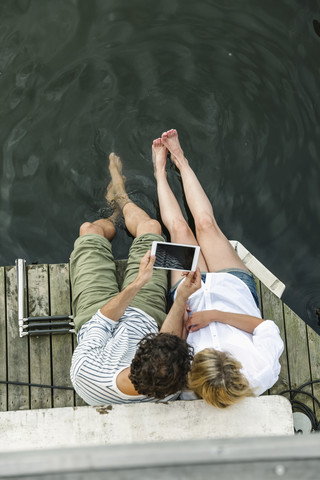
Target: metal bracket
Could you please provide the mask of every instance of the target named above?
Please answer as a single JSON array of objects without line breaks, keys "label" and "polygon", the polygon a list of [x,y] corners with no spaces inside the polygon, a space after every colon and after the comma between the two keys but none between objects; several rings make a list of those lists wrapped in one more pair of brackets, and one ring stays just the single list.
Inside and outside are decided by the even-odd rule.
[{"label": "metal bracket", "polygon": [[26,285],[26,259],[16,259],[17,281],[18,305],[18,317],[19,335],[21,338],[25,336],[32,335],[56,334],[69,333],[75,333],[74,324],[72,315],[41,316],[31,317],[25,315]]}]

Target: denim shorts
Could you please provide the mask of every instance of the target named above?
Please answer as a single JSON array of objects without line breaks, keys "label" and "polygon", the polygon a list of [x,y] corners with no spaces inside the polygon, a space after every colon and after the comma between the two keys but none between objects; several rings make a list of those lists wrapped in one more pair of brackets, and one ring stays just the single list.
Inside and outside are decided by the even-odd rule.
[{"label": "denim shorts", "polygon": [[[259,300],[257,292],[253,274],[243,269],[235,268],[230,268],[221,270],[213,273],[227,273],[231,274],[235,276],[245,283],[249,289],[258,308],[259,308]],[[169,308],[173,304],[175,291],[182,280],[181,278],[175,285],[173,285],[168,293],[168,300]],[[201,276],[202,281],[205,283],[206,279],[206,273],[202,273]]]}]

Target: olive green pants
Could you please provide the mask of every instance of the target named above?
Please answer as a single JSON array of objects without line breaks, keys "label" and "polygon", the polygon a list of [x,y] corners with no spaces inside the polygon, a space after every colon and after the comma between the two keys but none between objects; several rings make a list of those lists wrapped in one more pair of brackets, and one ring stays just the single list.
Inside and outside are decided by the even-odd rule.
[{"label": "olive green pants", "polygon": [[[98,234],[85,234],[75,240],[74,249],[70,258],[70,268],[72,295],[72,305],[76,332],[87,321],[109,300],[120,292],[116,277],[116,269],[110,241]],[[166,316],[167,270],[154,269],[152,278],[138,293],[129,306],[140,309],[154,318],[160,327]],[[164,241],[162,236],[155,234],[144,234],[134,239],[129,252],[128,262],[121,291],[137,277],[141,258],[151,247],[152,241]]]}]

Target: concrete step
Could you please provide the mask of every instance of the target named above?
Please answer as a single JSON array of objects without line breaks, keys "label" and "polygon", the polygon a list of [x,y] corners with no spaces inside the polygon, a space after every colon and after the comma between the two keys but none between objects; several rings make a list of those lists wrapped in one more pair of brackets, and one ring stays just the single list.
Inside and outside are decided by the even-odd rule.
[{"label": "concrete step", "polygon": [[0,452],[37,449],[137,443],[144,442],[250,437],[293,435],[294,431],[291,404],[285,397],[273,395],[245,399],[238,404],[224,410],[215,408],[200,400],[163,403],[154,403],[119,405],[108,405],[101,407],[73,407],[5,412],[0,412]]}]

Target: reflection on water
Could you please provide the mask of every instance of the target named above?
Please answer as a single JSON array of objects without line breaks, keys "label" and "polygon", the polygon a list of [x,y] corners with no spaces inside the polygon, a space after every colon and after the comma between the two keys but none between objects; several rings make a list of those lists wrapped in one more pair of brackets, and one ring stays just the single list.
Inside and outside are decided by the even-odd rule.
[{"label": "reflection on water", "polygon": [[[318,241],[320,201],[319,188],[319,89],[320,11],[318,1],[311,1],[304,5],[298,0],[271,1],[239,0],[160,0],[156,2],[109,0],[59,0],[3,0],[0,5],[0,85],[2,166],[0,226],[1,244],[0,264],[12,264],[17,256],[32,261],[53,263],[67,261],[79,226],[84,220],[93,220],[99,210],[104,208],[104,192],[108,178],[106,153],[115,150],[123,159],[128,188],[134,199],[155,216],[158,211],[151,157],[151,141],[165,130],[177,127],[185,152],[215,207],[217,219],[228,237],[240,241],[288,286],[283,299],[313,327],[317,328],[315,309],[320,306],[319,250]],[[122,225],[113,243],[116,258],[127,256],[130,240]],[[175,170],[169,165],[169,180],[182,205],[181,187]]]}]

